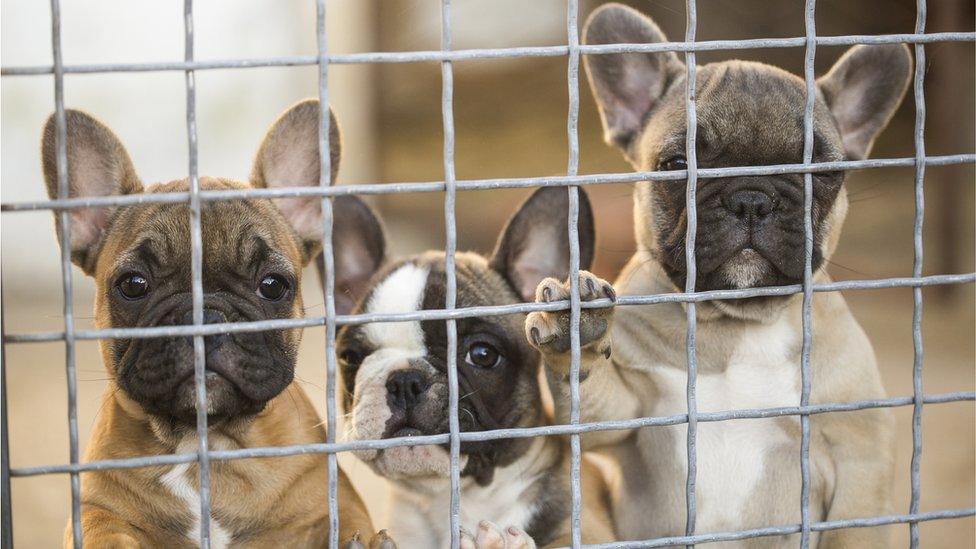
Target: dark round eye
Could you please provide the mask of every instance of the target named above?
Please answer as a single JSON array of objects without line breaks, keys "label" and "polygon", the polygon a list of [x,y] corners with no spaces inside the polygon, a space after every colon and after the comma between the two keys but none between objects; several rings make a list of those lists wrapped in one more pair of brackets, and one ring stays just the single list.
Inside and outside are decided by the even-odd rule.
[{"label": "dark round eye", "polygon": [[475,342],[469,347],[468,352],[465,358],[466,362],[477,367],[487,369],[494,367],[500,362],[501,356],[497,349],[490,344],[483,342]]},{"label": "dark round eye", "polygon": [[355,366],[359,365],[362,361],[362,355],[358,352],[352,349],[346,349],[341,351],[339,355],[340,361],[349,366]]},{"label": "dark round eye", "polygon": [[149,284],[147,279],[139,273],[128,273],[120,278],[116,284],[120,293],[125,299],[132,300],[137,300],[147,296],[149,289]]},{"label": "dark round eye", "polygon": [[669,158],[663,161],[659,165],[659,171],[674,171],[687,170],[687,161],[684,155],[678,155]]},{"label": "dark round eye", "polygon": [[281,299],[287,294],[289,287],[288,283],[281,277],[277,275],[266,275],[260,282],[257,291],[259,296],[270,301],[277,301]]}]

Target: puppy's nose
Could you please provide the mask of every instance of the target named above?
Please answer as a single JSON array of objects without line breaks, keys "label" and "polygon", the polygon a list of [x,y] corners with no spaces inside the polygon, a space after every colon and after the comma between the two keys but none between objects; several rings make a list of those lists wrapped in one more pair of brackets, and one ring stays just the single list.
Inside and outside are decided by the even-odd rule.
[{"label": "puppy's nose", "polygon": [[[204,342],[207,355],[218,349],[228,338],[230,334],[213,334],[204,336]],[[215,324],[227,322],[226,316],[221,312],[213,309],[205,309],[203,323],[206,324]],[[181,323],[185,325],[193,325],[193,320],[192,311],[188,311],[183,316]],[[192,337],[187,339],[192,343]]]},{"label": "puppy's nose", "polygon": [[775,200],[766,193],[762,191],[751,189],[742,189],[726,194],[723,198],[723,203],[726,209],[738,217],[743,218],[762,218],[770,214],[775,208]]},{"label": "puppy's nose", "polygon": [[416,370],[400,370],[392,374],[387,381],[386,386],[393,405],[403,410],[407,410],[414,406],[418,401],[420,397],[427,389],[430,385],[426,377],[420,372]]}]

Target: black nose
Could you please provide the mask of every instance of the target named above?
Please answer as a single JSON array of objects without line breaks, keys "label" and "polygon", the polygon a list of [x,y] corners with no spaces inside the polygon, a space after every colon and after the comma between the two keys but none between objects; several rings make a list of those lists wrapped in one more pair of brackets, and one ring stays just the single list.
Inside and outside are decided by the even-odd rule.
[{"label": "black nose", "polygon": [[415,405],[430,385],[425,375],[416,370],[400,370],[392,374],[388,379],[386,385],[391,406],[404,410],[409,409]]},{"label": "black nose", "polygon": [[[204,337],[205,350],[208,354],[218,349],[228,338],[230,334],[213,334]],[[213,309],[205,309],[203,322],[206,324],[217,324],[227,322],[226,316],[221,312]],[[182,318],[183,325],[193,325],[193,320],[192,311],[188,311]],[[188,338],[191,342],[193,338]]]},{"label": "black nose", "polygon": [[723,198],[723,203],[726,209],[738,217],[743,218],[761,218],[770,214],[775,208],[775,200],[768,194],[762,191],[751,189],[743,189],[726,194]]}]

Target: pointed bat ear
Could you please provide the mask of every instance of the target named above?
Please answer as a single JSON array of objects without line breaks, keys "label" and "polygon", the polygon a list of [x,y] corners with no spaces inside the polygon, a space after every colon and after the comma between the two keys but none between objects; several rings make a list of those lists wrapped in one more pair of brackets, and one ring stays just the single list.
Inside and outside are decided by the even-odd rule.
[{"label": "pointed bat ear", "polygon": [[908,49],[904,44],[887,44],[883,45],[860,45],[852,47],[842,56],[826,75],[817,80],[817,84],[838,125],[848,159],[859,160],[867,157],[875,139],[888,123],[902,100],[907,89],[912,68],[912,59]]},{"label": "pointed bat ear", "polygon": [[[67,167],[69,198],[80,198],[140,193],[144,190],[127,152],[119,139],[109,128],[85,112],[69,109],[65,111],[67,144]],[[114,207],[92,207],[71,210],[69,215],[71,256],[73,262],[89,275],[93,275],[98,248],[103,236],[110,226]],[[42,137],[42,167],[48,195],[52,200],[58,198],[57,136],[55,115],[51,114],[44,127]],[[60,227],[56,222],[59,238],[60,242]]]},{"label": "pointed bat ear", "polygon": [[[568,210],[569,200],[567,189],[562,187],[543,187],[534,192],[520,207],[510,220],[500,236],[489,263],[491,267],[502,275],[525,302],[532,302],[538,285],[545,277],[554,277],[562,280],[568,278],[570,257],[568,226]],[[579,210],[578,225],[580,256],[580,269],[588,269],[592,262],[595,245],[595,232],[591,206],[587,195],[581,187],[579,191]]]},{"label": "pointed bat ear", "polygon": [[[590,85],[599,107],[606,142],[626,151],[643,126],[647,114],[665,93],[675,77],[683,73],[684,67],[674,52],[634,53],[585,55],[584,60]],[[583,40],[585,44],[642,43],[655,43],[666,42],[667,38],[653,20],[632,8],[616,3],[602,6],[591,14],[584,27]]]},{"label": "pointed bat ear", "polygon": [[[385,264],[386,254],[386,242],[384,228],[377,214],[361,199],[352,195],[344,195],[335,198],[333,202],[333,244],[335,279],[335,302],[337,314],[349,314],[367,290],[372,276]],[[320,253],[317,265],[321,281],[324,274],[324,261]]]},{"label": "pointed bat ear", "polygon": [[[261,188],[276,188],[318,186],[320,178],[319,135],[320,102],[316,99],[308,99],[297,103],[280,115],[268,130],[257,152],[252,169],[250,179],[253,186]],[[274,200],[288,222],[305,245],[306,258],[311,259],[321,246],[322,224],[321,199],[317,197],[301,198],[280,198]],[[333,183],[338,173],[341,153],[341,133],[335,116],[330,107],[329,139],[331,175]]]}]

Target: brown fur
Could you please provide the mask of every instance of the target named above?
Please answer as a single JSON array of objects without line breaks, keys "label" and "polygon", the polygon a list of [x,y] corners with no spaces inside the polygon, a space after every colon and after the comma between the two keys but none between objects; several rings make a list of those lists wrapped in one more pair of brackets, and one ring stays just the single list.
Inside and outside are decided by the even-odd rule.
[{"label": "brown fur", "polygon": [[[210,461],[212,526],[226,532],[233,547],[310,547],[327,545],[329,537],[327,457],[319,453],[284,457]],[[77,209],[70,214],[72,259],[96,281],[95,324],[100,329],[140,325],[113,294],[117,280],[129,266],[139,243],[148,242],[158,260],[155,278],[157,285],[175,284],[174,296],[189,293],[191,247],[188,205],[182,204],[142,204],[122,207]],[[165,484],[164,476],[183,466],[181,480],[197,491],[198,464],[85,472],[81,485],[83,542],[92,547],[193,547],[197,543],[187,535],[195,519],[193,510]],[[314,223],[298,224],[268,199],[204,203],[202,208],[203,280],[206,306],[215,287],[228,292],[227,280],[243,276],[250,247],[260,238],[273,252],[270,262],[296,280],[293,299],[284,310],[267,305],[262,313],[273,318],[298,318],[304,315],[300,288],[301,272],[314,250]],[[117,383],[120,365],[115,340],[99,340],[103,360],[113,380],[105,392],[97,421],[84,457],[90,461],[197,452],[196,426],[148,410]],[[304,391],[292,381],[256,413],[216,417],[209,425],[209,448],[219,450],[326,443],[326,433]],[[110,130],[85,113],[67,111],[69,196],[78,197],[140,193],[144,190],[124,148]],[[273,170],[284,162],[278,138],[294,144],[312,139],[308,117],[317,117],[318,103],[310,100],[285,113],[265,139],[255,169],[255,186],[317,184],[317,165],[305,171],[305,179],[275,180]],[[363,502],[341,469],[338,477],[340,540],[350,540],[374,530]],[[45,127],[42,156],[49,195],[58,196],[53,115]],[[293,362],[301,336],[300,329],[282,330],[276,348]],[[201,190],[247,189],[253,185],[219,178],[200,177]],[[189,185],[186,179],[155,186],[146,192],[186,192]],[[318,156],[317,146],[304,148],[298,164],[310,166],[310,155]],[[333,119],[333,170],[337,169],[339,140]],[[65,547],[73,544],[70,524],[65,534]],[[343,209],[337,206],[336,226],[343,222]]]}]

